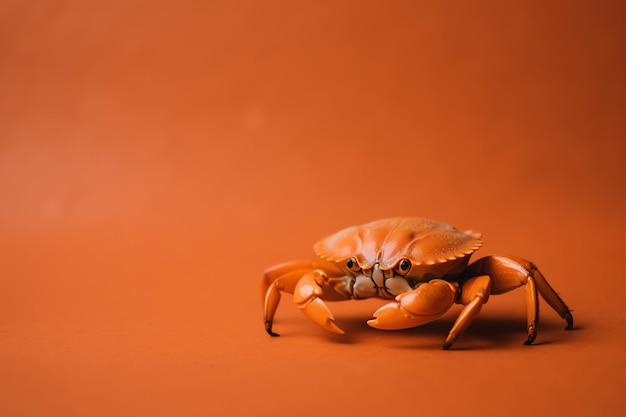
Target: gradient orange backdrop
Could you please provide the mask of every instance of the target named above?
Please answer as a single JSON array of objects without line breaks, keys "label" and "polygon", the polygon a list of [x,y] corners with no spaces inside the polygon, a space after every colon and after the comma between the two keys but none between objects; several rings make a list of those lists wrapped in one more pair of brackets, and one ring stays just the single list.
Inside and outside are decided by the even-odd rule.
[{"label": "gradient orange backdrop", "polygon": [[[182,2],[140,1],[3,1],[0,5],[0,410],[2,416],[180,416],[555,415],[621,415],[625,406],[623,281],[626,85],[624,7],[620,1],[339,2],[237,1]],[[425,327],[395,333],[370,329],[365,323],[380,302],[332,304],[345,337],[330,335],[314,326],[284,296],[275,325],[282,338],[268,338],[262,324],[258,281],[264,268],[279,262],[313,256],[311,246],[318,238],[350,225],[395,215],[421,215],[482,232],[487,242],[479,254],[513,254],[534,260],[573,310],[577,330],[566,333],[558,316],[544,307],[536,346],[521,346],[525,338],[522,291],[493,298],[451,352],[439,348],[458,310]]]}]

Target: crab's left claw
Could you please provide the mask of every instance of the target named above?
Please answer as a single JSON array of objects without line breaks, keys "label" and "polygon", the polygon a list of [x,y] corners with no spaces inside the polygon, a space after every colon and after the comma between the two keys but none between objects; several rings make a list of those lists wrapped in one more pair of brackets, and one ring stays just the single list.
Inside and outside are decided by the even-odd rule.
[{"label": "crab's left claw", "polygon": [[405,329],[419,326],[435,320],[440,317],[443,313],[427,315],[416,315],[411,313],[405,309],[398,303],[393,302],[385,305],[380,308],[373,314],[374,318],[366,322],[368,325],[374,328],[385,330],[394,330]]},{"label": "crab's left claw", "polygon": [[421,285],[415,289],[399,295],[394,302],[388,303],[377,310],[374,314],[375,319],[370,320],[367,322],[371,327],[389,330],[404,329],[419,326],[435,320],[441,316],[454,304],[458,289],[452,284],[446,281],[436,279]]},{"label": "crab's left claw", "polygon": [[294,302],[307,317],[325,329],[338,334],[344,334],[344,331],[335,324],[334,318],[332,313],[321,298],[323,294],[323,287],[328,279],[322,271],[315,270],[308,273],[302,277],[296,286],[294,293]]}]

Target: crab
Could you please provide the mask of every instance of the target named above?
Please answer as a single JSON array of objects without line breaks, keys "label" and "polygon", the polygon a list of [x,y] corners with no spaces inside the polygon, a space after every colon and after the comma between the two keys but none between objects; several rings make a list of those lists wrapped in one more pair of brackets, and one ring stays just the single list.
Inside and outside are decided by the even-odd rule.
[{"label": "crab", "polygon": [[483,245],[481,235],[472,231],[461,231],[445,223],[418,217],[394,217],[347,228],[320,240],[313,247],[320,259],[281,263],[266,270],[262,280],[262,290],[265,329],[270,336],[279,336],[273,329],[274,317],[279,304],[282,292],[293,294],[294,302],[309,319],[331,332],[343,334],[343,330],[336,324],[332,313],[324,301],[360,300],[375,297],[393,300],[378,309],[367,323],[374,328],[391,330],[415,327],[437,320],[455,304],[464,305],[443,344],[443,349],[449,349],[458,337],[471,323],[492,294],[498,295],[523,286],[527,317],[527,337],[523,344],[530,345],[535,341],[537,334],[539,303],[538,294],[567,322],[566,330],[573,329],[573,317],[568,307],[531,261],[515,257],[487,256],[470,263],[470,256]]}]

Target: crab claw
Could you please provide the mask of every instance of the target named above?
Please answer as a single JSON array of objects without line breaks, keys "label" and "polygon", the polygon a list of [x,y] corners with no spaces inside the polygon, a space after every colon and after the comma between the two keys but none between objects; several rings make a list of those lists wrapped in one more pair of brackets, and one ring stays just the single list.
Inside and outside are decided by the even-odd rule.
[{"label": "crab claw", "polygon": [[374,328],[386,330],[394,330],[410,328],[419,326],[435,320],[440,317],[443,313],[431,315],[416,315],[411,313],[405,309],[398,303],[393,302],[385,305],[378,309],[373,315],[375,318],[368,321],[367,324]]},{"label": "crab claw", "polygon": [[421,285],[415,289],[399,295],[394,302],[389,303],[381,307],[373,314],[375,318],[367,322],[371,327],[389,330],[404,329],[419,326],[435,320],[444,314],[454,303],[456,297],[457,289],[451,284],[445,281],[436,279]]},{"label": "crab claw", "polygon": [[294,301],[301,311],[311,320],[327,330],[339,334],[344,334],[344,331],[335,324],[333,314],[320,297],[323,295],[323,286],[327,278],[321,271],[315,270],[305,275],[297,284],[294,293]]},{"label": "crab claw", "polygon": [[344,334],[344,331],[336,325],[331,311],[321,299],[317,298],[313,298],[302,305],[298,306],[303,313],[311,320],[327,330],[339,334]]}]

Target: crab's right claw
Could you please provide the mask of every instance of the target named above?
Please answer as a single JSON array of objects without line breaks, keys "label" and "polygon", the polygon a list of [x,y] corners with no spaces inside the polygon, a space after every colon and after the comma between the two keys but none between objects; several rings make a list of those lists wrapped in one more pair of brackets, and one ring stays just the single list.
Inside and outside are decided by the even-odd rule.
[{"label": "crab's right claw", "polygon": [[336,325],[334,318],[330,310],[322,300],[318,298],[313,298],[302,305],[298,305],[301,311],[310,319],[325,329],[338,334],[344,334],[344,331]]},{"label": "crab's right claw", "polygon": [[324,294],[322,287],[323,283],[327,278],[320,270],[315,270],[305,275],[297,284],[294,293],[294,301],[301,311],[311,320],[327,330],[339,334],[344,334],[344,331],[335,324],[333,314],[320,297]]},{"label": "crab's right claw", "polygon": [[370,320],[367,322],[371,327],[388,330],[393,330],[410,328],[422,325],[435,320],[444,314],[454,303],[457,291],[456,287],[451,283],[437,279],[421,285],[417,288],[397,296],[395,301],[387,304],[378,309],[374,314],[375,319]]}]

